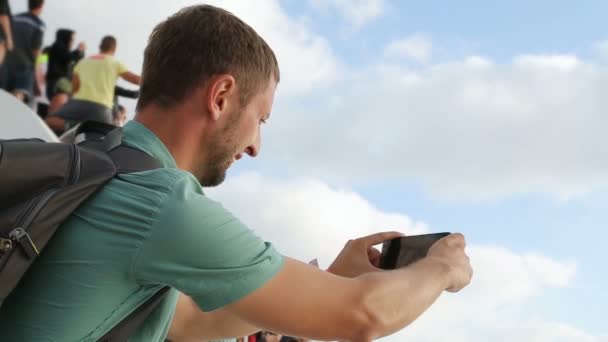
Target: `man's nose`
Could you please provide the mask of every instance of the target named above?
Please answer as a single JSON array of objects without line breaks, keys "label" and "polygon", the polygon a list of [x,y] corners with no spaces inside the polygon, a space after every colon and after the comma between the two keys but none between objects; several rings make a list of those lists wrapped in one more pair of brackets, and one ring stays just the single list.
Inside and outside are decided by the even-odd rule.
[{"label": "man's nose", "polygon": [[261,144],[261,135],[259,131],[256,138],[256,141],[245,149],[245,153],[252,157],[256,157],[258,154],[260,150]]}]

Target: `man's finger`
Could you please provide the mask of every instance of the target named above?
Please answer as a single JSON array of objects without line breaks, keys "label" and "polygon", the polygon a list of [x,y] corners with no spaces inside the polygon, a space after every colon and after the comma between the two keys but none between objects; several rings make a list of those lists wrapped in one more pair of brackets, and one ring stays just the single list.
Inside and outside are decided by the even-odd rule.
[{"label": "man's finger", "polygon": [[369,249],[368,247],[368,258],[374,267],[379,267],[381,252],[375,248],[374,247],[370,247]]},{"label": "man's finger", "polygon": [[383,232],[374,234],[358,239],[359,242],[363,244],[367,248],[371,246],[379,244],[387,240],[390,240],[396,238],[406,236],[400,232],[393,231],[391,232]]},{"label": "man's finger", "polygon": [[466,243],[464,235],[460,233],[454,233],[444,238],[448,241],[448,245],[456,247],[466,247]]}]

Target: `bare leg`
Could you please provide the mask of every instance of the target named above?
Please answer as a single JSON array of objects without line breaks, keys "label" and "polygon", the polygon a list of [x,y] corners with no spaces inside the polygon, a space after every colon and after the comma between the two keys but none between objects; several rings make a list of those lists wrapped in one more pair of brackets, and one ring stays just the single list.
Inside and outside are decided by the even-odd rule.
[{"label": "bare leg", "polygon": [[52,99],[50,104],[49,105],[49,109],[48,114],[52,114],[66,103],[68,102],[69,98],[70,97],[66,94],[62,93],[57,93]]},{"label": "bare leg", "polygon": [[6,44],[5,42],[1,42],[0,45],[0,64],[1,66],[5,58],[6,54]]},{"label": "bare leg", "polygon": [[59,137],[65,130],[65,121],[63,118],[56,116],[50,115],[45,118],[45,119],[46,124],[56,133]]}]

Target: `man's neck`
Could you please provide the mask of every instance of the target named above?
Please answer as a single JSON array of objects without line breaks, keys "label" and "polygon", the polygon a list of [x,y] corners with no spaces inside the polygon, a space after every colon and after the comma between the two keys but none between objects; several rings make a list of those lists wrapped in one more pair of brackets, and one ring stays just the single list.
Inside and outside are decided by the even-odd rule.
[{"label": "man's neck", "polygon": [[153,132],[163,143],[170,152],[179,168],[190,172],[196,175],[196,160],[201,157],[199,155],[200,135],[203,130],[203,123],[185,119],[189,117],[188,109],[183,107],[167,110],[155,105],[149,105],[136,115],[135,120]]}]

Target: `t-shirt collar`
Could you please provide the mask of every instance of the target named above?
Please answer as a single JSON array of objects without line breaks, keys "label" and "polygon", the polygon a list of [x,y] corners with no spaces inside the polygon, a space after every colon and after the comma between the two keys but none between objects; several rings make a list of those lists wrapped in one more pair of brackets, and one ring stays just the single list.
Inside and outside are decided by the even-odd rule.
[{"label": "t-shirt collar", "polygon": [[149,154],[160,162],[163,167],[168,168],[177,168],[177,165],[172,155],[160,139],[150,130],[142,124],[134,120],[130,120],[123,128],[123,144],[139,149]]}]

